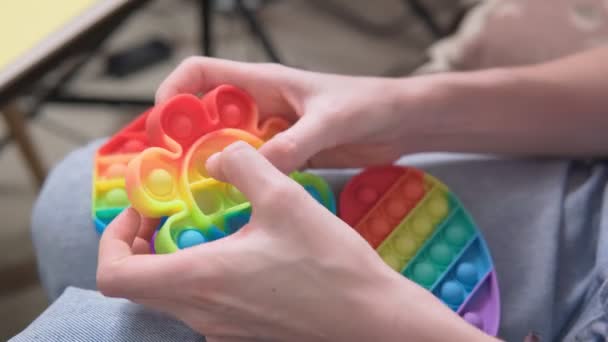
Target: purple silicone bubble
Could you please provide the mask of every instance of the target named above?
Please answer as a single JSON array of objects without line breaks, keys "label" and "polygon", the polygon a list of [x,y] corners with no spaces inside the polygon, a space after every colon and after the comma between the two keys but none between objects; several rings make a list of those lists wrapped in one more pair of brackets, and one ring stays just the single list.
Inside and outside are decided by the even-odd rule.
[{"label": "purple silicone bubble", "polygon": [[464,319],[490,335],[497,336],[500,318],[500,308],[498,282],[496,277],[495,270],[491,270],[472,292],[473,294],[460,308],[458,312]]},{"label": "purple silicone bubble", "polygon": [[155,231],[150,241],[150,246],[151,252],[152,254],[156,254],[155,247],[155,239],[158,232],[158,231],[159,230]]}]

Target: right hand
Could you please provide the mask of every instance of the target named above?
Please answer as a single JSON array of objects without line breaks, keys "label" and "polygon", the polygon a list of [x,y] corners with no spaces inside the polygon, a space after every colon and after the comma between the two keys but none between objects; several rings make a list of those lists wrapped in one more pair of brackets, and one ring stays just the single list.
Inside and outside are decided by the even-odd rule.
[{"label": "right hand", "polygon": [[281,115],[295,124],[285,131],[278,134],[262,146],[260,152],[280,170],[287,173],[303,167],[327,168],[340,167],[362,167],[393,162],[406,152],[416,152],[423,134],[417,127],[420,118],[424,117],[426,108],[424,98],[430,88],[424,77],[401,80],[382,78],[345,76],[310,72],[273,64],[261,64],[245,63],[202,57],[190,57],[180,64],[163,82],[156,93],[156,103],[162,102],[179,93],[204,93],[222,84],[230,84],[245,90],[254,97],[262,116]]},{"label": "right hand", "polygon": [[496,341],[467,323],[428,291],[388,267],[366,241],[352,229],[316,201],[292,179],[283,174],[251,146],[237,141],[207,160],[206,167],[213,178],[233,184],[251,201],[252,217],[247,225],[228,237],[168,254],[141,254],[141,246],[147,246],[157,223],[142,221],[134,210],[128,208],[114,220],[103,233],[100,244],[97,278],[98,289],[106,296],[124,298],[172,315],[206,336],[207,341],[436,341]]}]

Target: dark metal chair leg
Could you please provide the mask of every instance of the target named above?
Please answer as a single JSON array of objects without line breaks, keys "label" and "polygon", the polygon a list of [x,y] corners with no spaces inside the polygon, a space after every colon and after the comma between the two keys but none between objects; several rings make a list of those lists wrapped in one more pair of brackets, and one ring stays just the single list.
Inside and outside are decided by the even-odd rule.
[{"label": "dark metal chair leg", "polygon": [[270,39],[268,34],[263,26],[257,18],[254,12],[245,6],[242,0],[236,0],[237,7],[249,25],[251,31],[259,40],[265,52],[270,60],[275,63],[281,63],[281,60],[273,44]]},{"label": "dark metal chair leg", "polygon": [[443,30],[439,26],[436,22],[428,9],[422,4],[420,0],[404,0],[405,4],[421,19],[431,33],[436,39],[441,38],[445,35]]},{"label": "dark metal chair leg", "polygon": [[213,40],[213,27],[212,22],[213,18],[214,4],[213,5],[214,0],[201,0],[200,12],[201,24],[201,32],[200,32],[202,41],[201,43],[202,51],[203,55],[208,56],[213,56],[214,51]]},{"label": "dark metal chair leg", "polygon": [[34,179],[37,188],[41,188],[46,176],[46,172],[39,154],[27,130],[26,123],[26,115],[20,111],[16,104],[10,104],[2,109],[2,113],[9,130],[10,135],[17,145]]}]

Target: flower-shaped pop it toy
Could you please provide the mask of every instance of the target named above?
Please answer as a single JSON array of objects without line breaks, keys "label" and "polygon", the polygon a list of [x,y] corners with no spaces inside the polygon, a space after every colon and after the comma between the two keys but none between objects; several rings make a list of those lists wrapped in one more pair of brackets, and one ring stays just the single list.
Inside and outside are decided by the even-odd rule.
[{"label": "flower-shaped pop it toy", "polygon": [[[153,240],[153,248],[156,253],[169,253],[198,244],[215,240],[235,232],[248,222],[251,211],[250,204],[236,188],[229,184],[218,181],[208,176],[205,167],[206,159],[236,141],[243,141],[257,148],[274,135],[288,127],[288,122],[278,117],[271,117],[260,123],[254,100],[247,94],[234,86],[222,85],[199,99],[195,95],[181,94],[155,107],[118,134],[98,152],[94,193],[94,207],[96,226],[100,231],[123,209],[129,204],[145,216],[163,218]],[[322,178],[311,174],[295,172],[289,176],[299,183],[316,199],[335,214],[334,196],[327,184]]]},{"label": "flower-shaped pop it toy", "polygon": [[92,198],[92,214],[95,227],[98,233],[102,233],[106,227],[122,210],[130,205],[125,185],[125,179],[128,163],[139,153],[150,146],[145,128],[147,118],[151,110],[147,110],[132,122],[117,133],[98,149],[94,160]]},{"label": "flower-shaped pop it toy", "polygon": [[497,335],[500,311],[497,277],[494,270],[491,256],[483,238],[469,214],[450,190],[437,179],[416,169],[396,166],[368,168],[348,182],[340,196],[339,210],[341,218],[356,230],[374,247],[385,262],[398,272],[430,291],[467,321],[491,335]]}]

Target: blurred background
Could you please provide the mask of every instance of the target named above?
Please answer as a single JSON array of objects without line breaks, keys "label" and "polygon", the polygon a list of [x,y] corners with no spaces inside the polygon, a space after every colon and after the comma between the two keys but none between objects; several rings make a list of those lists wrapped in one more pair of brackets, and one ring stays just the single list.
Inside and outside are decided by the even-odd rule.
[{"label": "blurred background", "polygon": [[0,341],[22,330],[49,305],[38,279],[35,256],[30,237],[30,212],[46,173],[68,153],[91,140],[109,136],[151,105],[156,88],[166,75],[186,56],[203,54],[241,61],[272,61],[310,70],[348,74],[399,77],[425,73],[477,69],[537,62],[608,43],[608,1],[598,0],[311,0],[271,0],[265,1],[213,0],[58,0],[51,2],[26,0],[0,2],[0,114],[0,261]]}]

